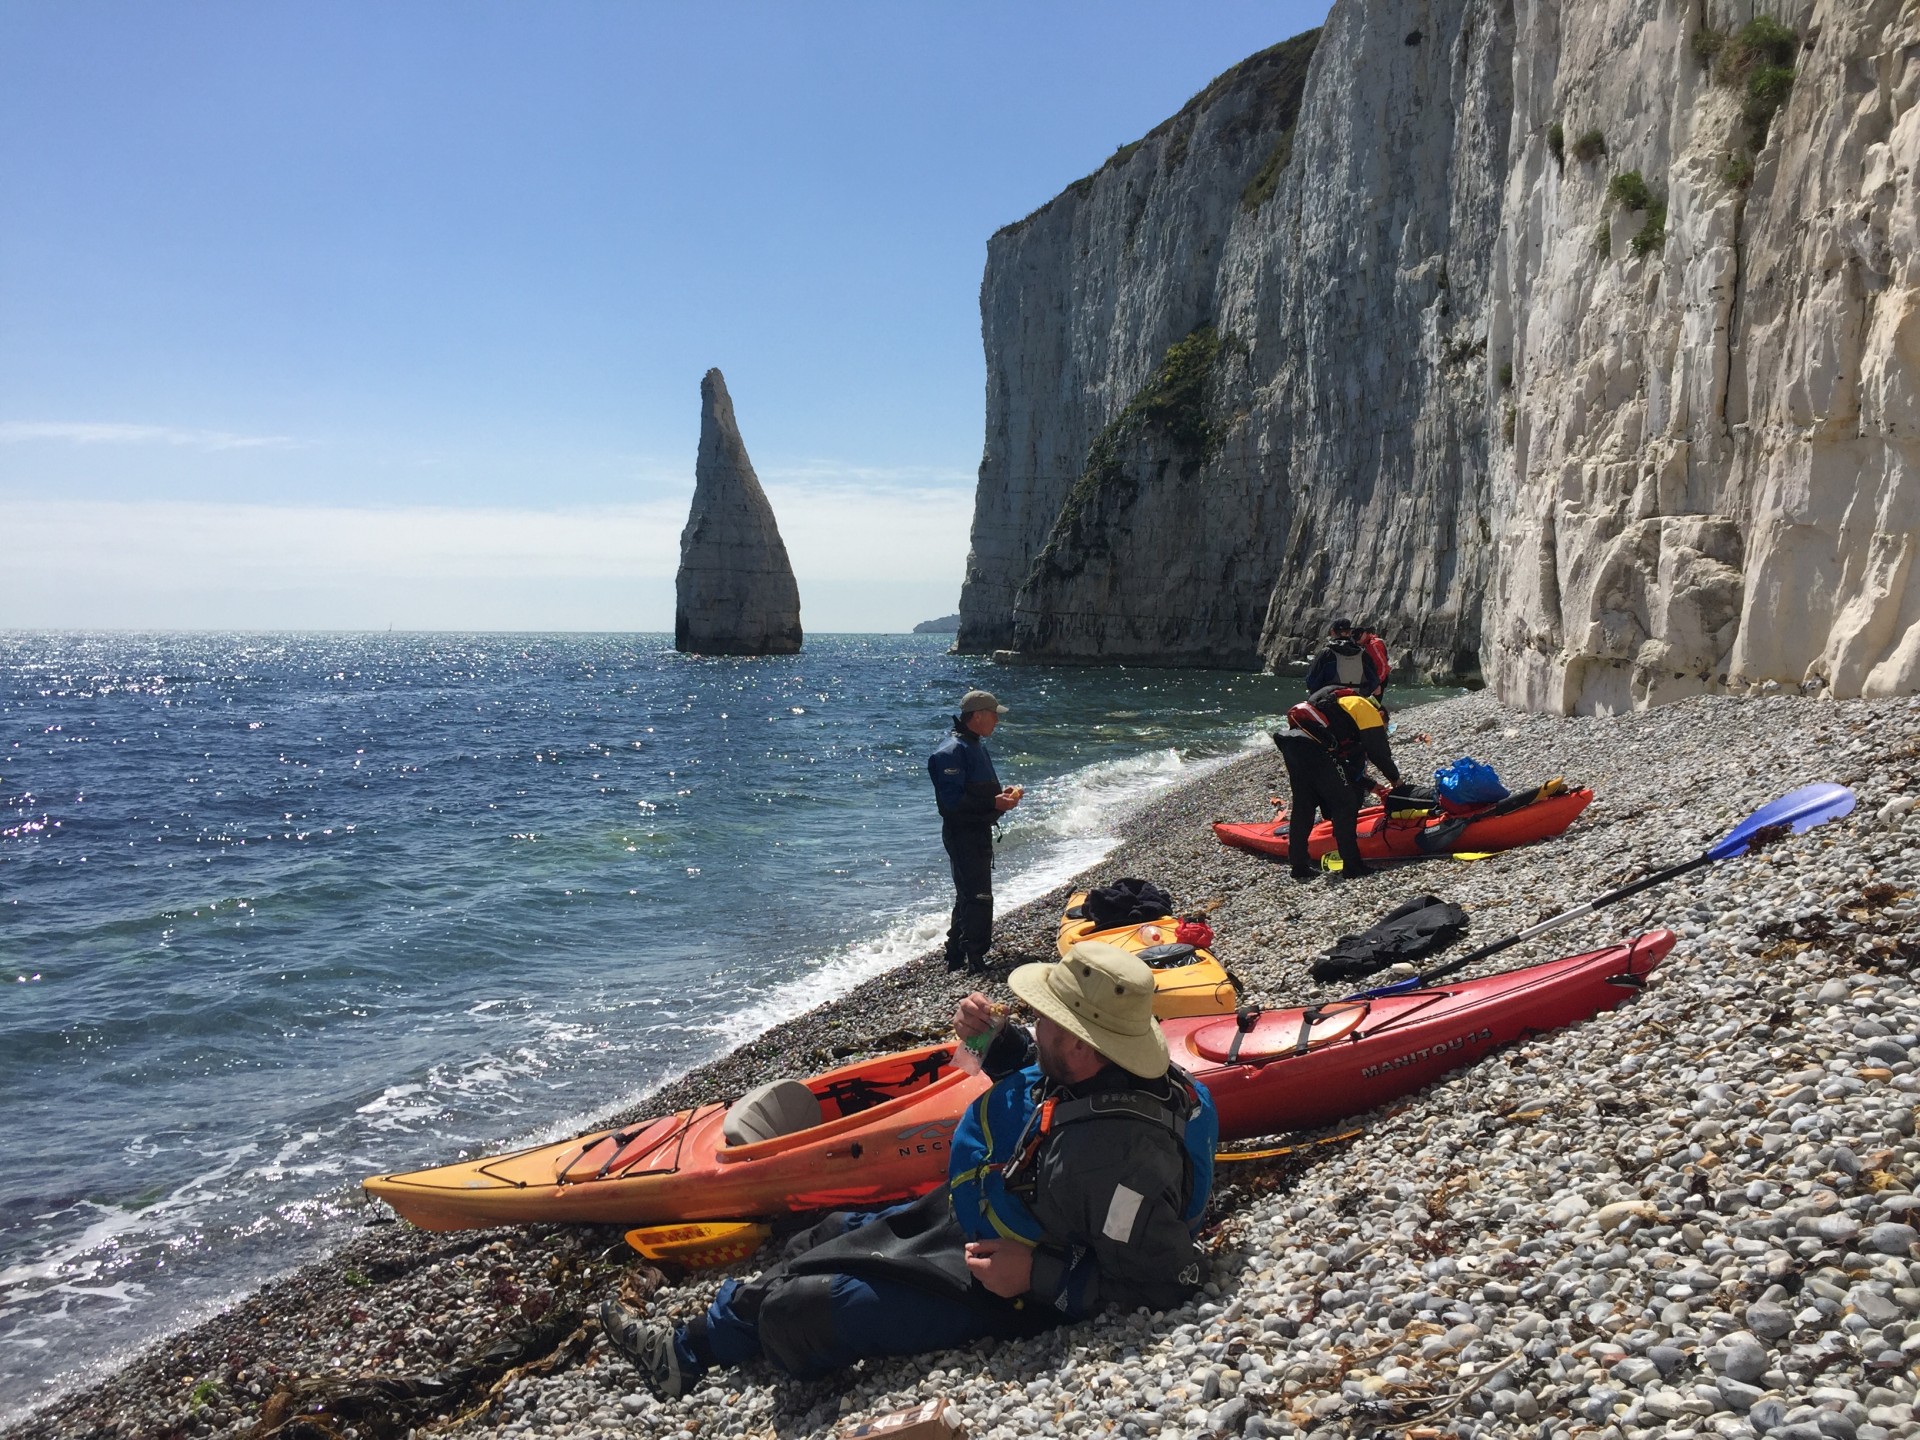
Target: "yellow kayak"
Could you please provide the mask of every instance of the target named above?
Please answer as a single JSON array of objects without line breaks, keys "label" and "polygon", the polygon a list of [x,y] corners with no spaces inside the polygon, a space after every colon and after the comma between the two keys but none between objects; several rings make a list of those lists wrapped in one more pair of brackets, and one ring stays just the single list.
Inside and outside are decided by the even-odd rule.
[{"label": "yellow kayak", "polygon": [[1137,955],[1154,969],[1156,986],[1154,1013],[1160,1019],[1230,1014],[1238,1007],[1239,999],[1234,983],[1224,967],[1209,950],[1179,943],[1176,934],[1178,920],[1170,915],[1142,923],[1100,930],[1082,912],[1087,893],[1073,893],[1059,926],[1058,949],[1063,956],[1072,944],[1091,939],[1111,944]]}]

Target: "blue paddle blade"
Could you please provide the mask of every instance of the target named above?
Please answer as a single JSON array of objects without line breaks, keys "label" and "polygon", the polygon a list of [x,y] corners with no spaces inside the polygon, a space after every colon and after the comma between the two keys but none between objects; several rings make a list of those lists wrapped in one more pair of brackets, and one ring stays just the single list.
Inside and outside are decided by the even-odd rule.
[{"label": "blue paddle blade", "polygon": [[1747,818],[1707,850],[1707,855],[1716,861],[1745,855],[1757,831],[1787,824],[1793,833],[1798,834],[1827,821],[1844,816],[1854,809],[1856,798],[1852,789],[1836,783],[1822,782],[1800,788],[1767,804]]},{"label": "blue paddle blade", "polygon": [[1408,977],[1381,987],[1362,991],[1343,998],[1349,1001],[1356,1001],[1393,996],[1419,988],[1423,983],[1423,977],[1417,975]]}]

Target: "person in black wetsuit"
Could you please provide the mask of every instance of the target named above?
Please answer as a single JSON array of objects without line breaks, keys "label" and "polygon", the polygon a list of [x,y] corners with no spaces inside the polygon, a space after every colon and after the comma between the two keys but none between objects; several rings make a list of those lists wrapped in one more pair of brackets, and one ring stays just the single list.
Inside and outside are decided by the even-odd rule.
[{"label": "person in black wetsuit", "polygon": [[[1060,962],[1026,964],[1013,972],[1008,985],[1039,1014],[1033,1033],[1008,1024],[985,1050],[984,1069],[996,1082],[970,1106],[952,1133],[947,1184],[916,1200],[876,1213],[837,1212],[788,1242],[783,1260],[751,1279],[725,1281],[705,1312],[680,1325],[649,1320],[610,1298],[600,1312],[608,1342],[662,1399],[685,1395],[711,1370],[763,1359],[791,1376],[814,1379],[868,1356],[897,1356],[955,1347],[986,1336],[1023,1337],[1115,1307],[1170,1309],[1193,1297],[1209,1270],[1197,1238],[1210,1196],[1218,1122],[1206,1090],[1170,1063],[1166,1040],[1152,1014],[1155,979],[1145,963],[1112,945],[1081,941]],[[960,1001],[953,1023],[962,1037],[980,1035],[994,1023],[988,996],[977,992]]]},{"label": "person in black wetsuit", "polygon": [[942,840],[950,861],[955,896],[945,948],[946,969],[985,972],[993,919],[992,873],[994,833],[1000,817],[1019,803],[1022,792],[1019,786],[1002,787],[984,743],[1007,709],[989,692],[974,689],[963,696],[951,733],[927,760],[942,825]]},{"label": "person in black wetsuit", "polygon": [[1288,858],[1293,877],[1304,882],[1316,878],[1308,853],[1309,836],[1319,813],[1324,812],[1332,825],[1341,859],[1343,878],[1357,878],[1375,873],[1359,855],[1356,821],[1366,791],[1365,774],[1369,761],[1396,788],[1402,780],[1391,754],[1384,717],[1374,701],[1336,686],[1318,690],[1288,711],[1289,729],[1272,733],[1283,758],[1292,792],[1289,816]]}]

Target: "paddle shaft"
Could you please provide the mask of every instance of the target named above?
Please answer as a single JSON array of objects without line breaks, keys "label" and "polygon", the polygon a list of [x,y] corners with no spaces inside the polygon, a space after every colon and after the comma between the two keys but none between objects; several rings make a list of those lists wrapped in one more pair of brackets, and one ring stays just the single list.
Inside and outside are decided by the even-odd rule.
[{"label": "paddle shaft", "polygon": [[1703,854],[1687,861],[1653,873],[1553,916],[1519,932],[1479,948],[1424,974],[1409,984],[1409,988],[1421,988],[1513,946],[1561,927],[1610,905],[1714,862],[1714,856]]}]

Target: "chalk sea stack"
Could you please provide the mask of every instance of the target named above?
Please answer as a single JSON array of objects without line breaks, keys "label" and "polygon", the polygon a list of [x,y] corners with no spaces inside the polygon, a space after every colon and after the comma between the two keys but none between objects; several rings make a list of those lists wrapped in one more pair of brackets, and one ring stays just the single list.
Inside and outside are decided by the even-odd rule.
[{"label": "chalk sea stack", "polygon": [[721,371],[709,369],[701,382],[702,422],[696,469],[696,485],[689,518],[681,538],[681,559],[676,582],[675,648],[684,652],[735,655],[793,654],[802,648],[798,587],[775,518],[748,456]]}]

